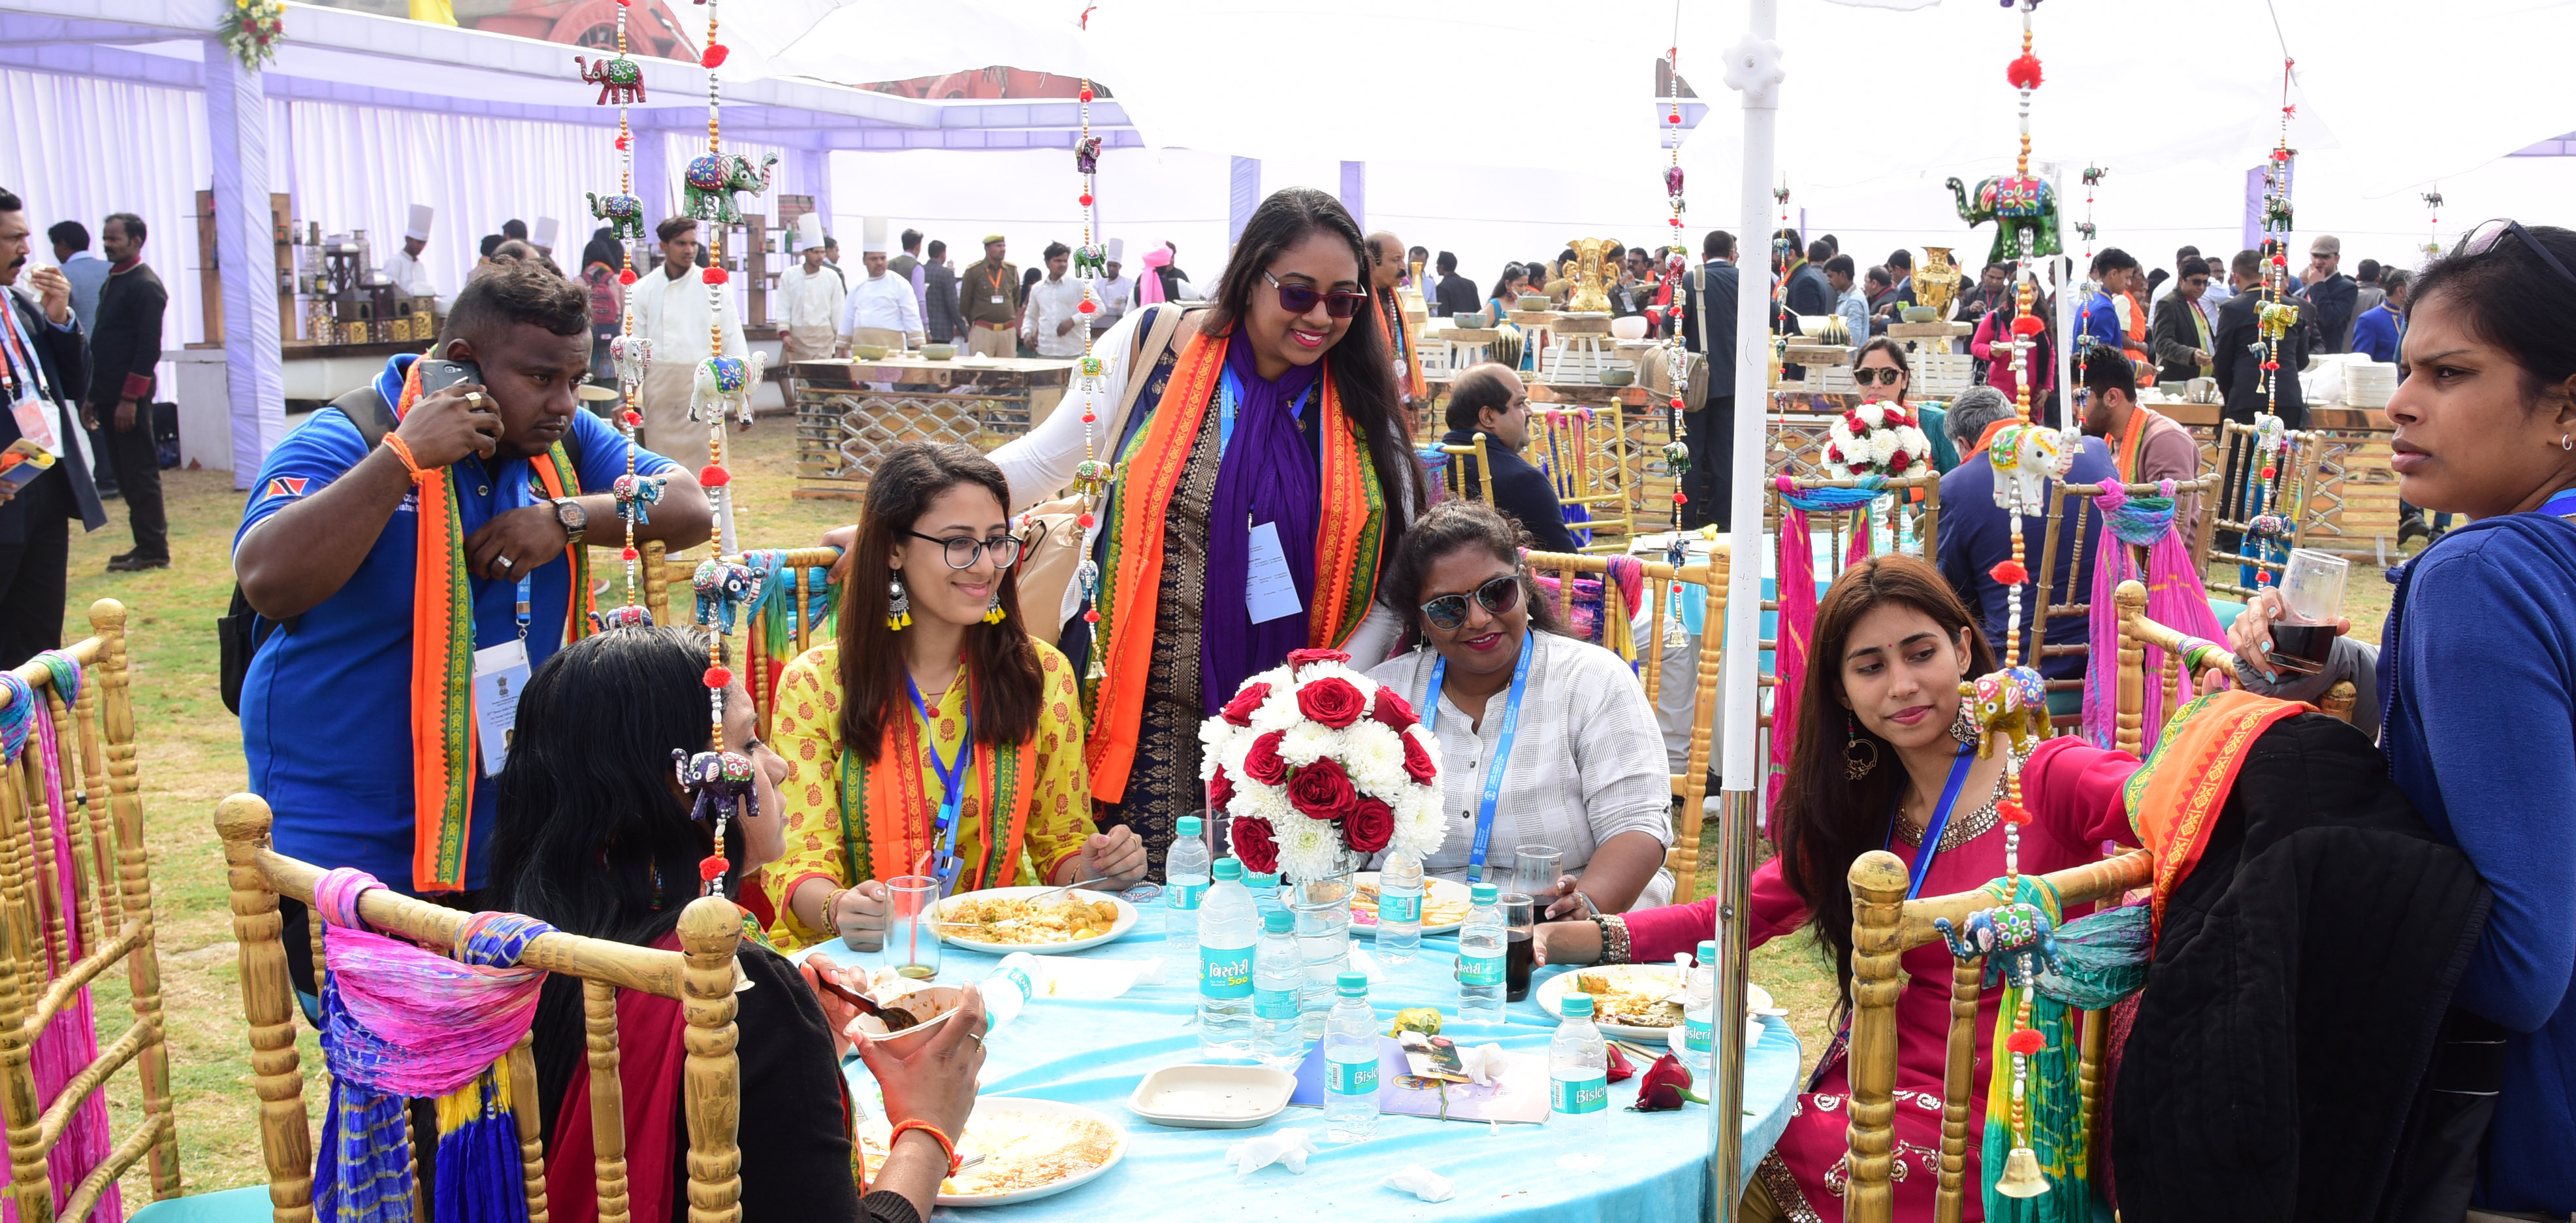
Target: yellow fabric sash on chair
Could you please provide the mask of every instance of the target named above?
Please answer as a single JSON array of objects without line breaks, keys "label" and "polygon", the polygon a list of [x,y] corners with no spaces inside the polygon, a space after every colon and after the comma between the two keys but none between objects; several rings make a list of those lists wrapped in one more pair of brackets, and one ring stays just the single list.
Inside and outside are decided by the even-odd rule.
[{"label": "yellow fabric sash on chair", "polygon": [[2305,705],[2259,696],[2240,690],[2225,690],[2194,699],[2180,708],[2165,728],[2157,749],[2123,786],[2124,803],[2141,845],[2154,852],[2151,919],[2159,932],[2169,898],[2197,862],[2252,743],[2272,724],[2309,709]]}]

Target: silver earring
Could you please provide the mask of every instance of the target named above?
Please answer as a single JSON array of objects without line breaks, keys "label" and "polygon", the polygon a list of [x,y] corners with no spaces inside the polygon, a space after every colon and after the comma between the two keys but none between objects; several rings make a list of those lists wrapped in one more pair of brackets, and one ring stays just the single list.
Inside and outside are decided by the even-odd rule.
[{"label": "silver earring", "polygon": [[901,630],[911,623],[908,592],[901,581],[899,571],[889,582],[889,605],[886,621],[889,630]]},{"label": "silver earring", "polygon": [[1952,734],[1961,744],[1971,746],[1977,744],[1981,737],[1981,728],[1974,718],[1969,700],[1963,698],[1950,729]]},{"label": "silver earring", "polygon": [[2562,451],[2576,450],[2576,434],[2562,435]]}]

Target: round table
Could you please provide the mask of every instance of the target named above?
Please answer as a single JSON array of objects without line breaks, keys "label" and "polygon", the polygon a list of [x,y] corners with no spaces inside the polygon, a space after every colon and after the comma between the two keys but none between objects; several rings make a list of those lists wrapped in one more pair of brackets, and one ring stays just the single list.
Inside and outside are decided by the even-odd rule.
[{"label": "round table", "polygon": [[[1012,1024],[992,1034],[983,1075],[983,1096],[1039,1098],[1085,1104],[1124,1128],[1129,1141],[1122,1163],[1091,1182],[1042,1200],[939,1214],[1013,1223],[1178,1217],[1288,1218],[1314,1214],[1542,1223],[1703,1217],[1709,1128],[1705,1107],[1687,1103],[1680,1112],[1634,1113],[1635,1079],[1613,1085],[1603,1167],[1587,1174],[1560,1170],[1550,1125],[1453,1122],[1383,1115],[1373,1141],[1348,1146],[1326,1142],[1321,1109],[1294,1106],[1259,1127],[1239,1130],[1168,1128],[1137,1118],[1125,1105],[1142,1076],[1158,1068],[1199,1060],[1194,979],[1167,957],[1164,978],[1106,1002],[1035,998]],[[1383,1028],[1402,1006],[1436,1006],[1444,1013],[1444,1034],[1464,1044],[1496,1043],[1543,1057],[1558,1023],[1532,1000],[1508,1004],[1502,1024],[1466,1023],[1456,1020],[1455,935],[1426,937],[1419,955],[1400,966],[1380,958],[1370,1000]],[[1785,1020],[1764,1016],[1761,1039],[1747,1050],[1743,1166],[1747,1178],[1784,1129],[1794,1109],[1802,1053]],[[1247,1136],[1302,1126],[1320,1148],[1301,1176],[1273,1164],[1238,1180],[1224,1161],[1225,1148]],[[1085,958],[1136,960],[1165,954],[1161,905],[1148,902],[1135,929],[1122,939],[1075,954]],[[1435,1205],[1378,1185],[1381,1177],[1414,1162],[1452,1180],[1457,1196]],[[1000,958],[948,944],[937,981],[961,985],[990,975]],[[855,1056],[845,1066],[856,1097],[874,1107],[874,1083]],[[823,945],[837,962],[874,969],[883,954],[853,952],[835,941]],[[1375,952],[1374,939],[1354,936],[1354,947]],[[1562,969],[1540,968],[1534,985]]]}]

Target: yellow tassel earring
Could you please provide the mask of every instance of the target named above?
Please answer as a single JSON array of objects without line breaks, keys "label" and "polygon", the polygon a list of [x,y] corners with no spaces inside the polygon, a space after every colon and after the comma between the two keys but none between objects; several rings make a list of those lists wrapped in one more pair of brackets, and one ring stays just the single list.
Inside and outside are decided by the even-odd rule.
[{"label": "yellow tassel earring", "polygon": [[902,583],[899,574],[890,580],[889,587],[890,601],[885,623],[890,631],[899,631],[911,623],[908,592]]},{"label": "yellow tassel earring", "polygon": [[984,624],[998,624],[1004,620],[1006,614],[999,600],[997,587],[994,593],[990,598],[987,609],[982,618]]}]

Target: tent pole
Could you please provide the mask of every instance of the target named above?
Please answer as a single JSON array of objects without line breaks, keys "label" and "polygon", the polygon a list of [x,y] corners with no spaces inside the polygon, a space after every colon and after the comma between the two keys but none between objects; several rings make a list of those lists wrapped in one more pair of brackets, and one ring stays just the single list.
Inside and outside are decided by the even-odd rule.
[{"label": "tent pole", "polygon": [[284,436],[282,360],[277,269],[279,236],[274,232],[269,183],[269,112],[262,71],[242,67],[221,39],[204,42],[204,89],[212,158],[212,203],[217,236],[234,483],[237,490],[252,488],[268,453]]},{"label": "tent pole", "polygon": [[[1723,657],[1724,733],[1715,938],[1719,950],[1709,1120],[1712,1131],[1708,1218],[1718,1223],[1735,1223],[1742,1187],[1746,1001],[1748,974],[1748,900],[1759,778],[1754,747],[1757,725],[1763,478],[1767,465],[1766,420],[1772,263],[1768,238],[1779,81],[1749,80],[1742,96],[1744,118],[1739,195],[1738,292],[1730,524],[1730,561]],[[1777,0],[1750,0],[1745,44],[1766,46],[1776,59]]]}]

